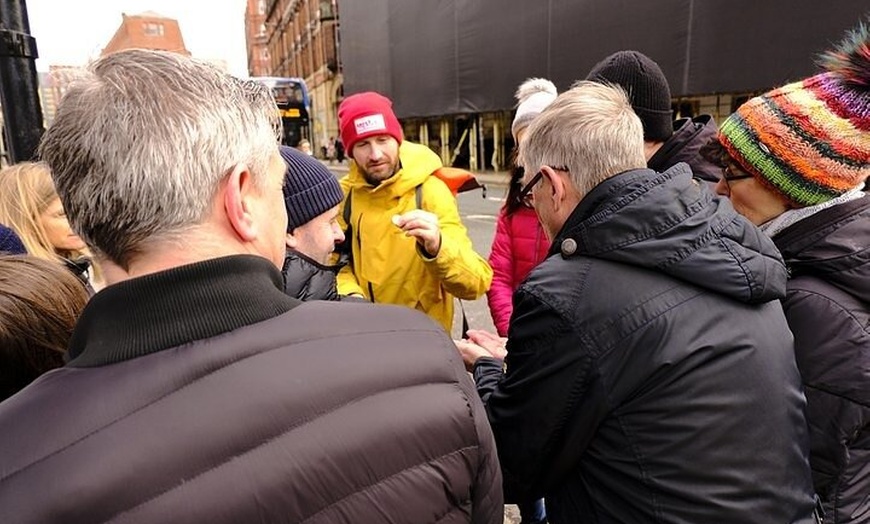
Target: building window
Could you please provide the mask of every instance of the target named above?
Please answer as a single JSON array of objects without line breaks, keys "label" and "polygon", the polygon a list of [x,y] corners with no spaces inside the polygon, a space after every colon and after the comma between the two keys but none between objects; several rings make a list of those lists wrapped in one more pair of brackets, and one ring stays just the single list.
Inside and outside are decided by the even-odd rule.
[{"label": "building window", "polygon": [[331,0],[321,0],[320,4],[318,16],[319,20],[323,21],[334,20],[335,16]]},{"label": "building window", "polygon": [[145,35],[150,36],[164,36],[164,27],[162,23],[147,22],[145,25]]}]

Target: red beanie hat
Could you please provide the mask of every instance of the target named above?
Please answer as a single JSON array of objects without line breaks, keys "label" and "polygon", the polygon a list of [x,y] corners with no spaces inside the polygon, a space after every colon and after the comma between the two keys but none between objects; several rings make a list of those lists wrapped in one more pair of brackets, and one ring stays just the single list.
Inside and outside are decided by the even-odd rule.
[{"label": "red beanie hat", "polygon": [[364,92],[349,96],[342,101],[339,107],[338,114],[341,138],[347,152],[352,156],[352,149],[356,142],[371,136],[387,134],[393,137],[401,144],[403,137],[402,128],[392,109],[392,102],[387,98],[375,92]]}]

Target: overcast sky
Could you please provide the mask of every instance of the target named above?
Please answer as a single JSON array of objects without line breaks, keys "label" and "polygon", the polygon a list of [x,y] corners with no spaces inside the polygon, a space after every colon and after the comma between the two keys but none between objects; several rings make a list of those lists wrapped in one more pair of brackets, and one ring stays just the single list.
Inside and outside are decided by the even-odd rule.
[{"label": "overcast sky", "polygon": [[247,70],[244,28],[245,0],[25,0],[32,34],[36,39],[39,56],[36,69],[47,72],[49,65],[85,65],[91,58],[96,58],[114,34],[122,20],[121,14],[139,14],[146,11],[153,11],[178,21],[186,47],[194,57],[205,59],[222,59],[228,64],[229,72],[246,78]]}]

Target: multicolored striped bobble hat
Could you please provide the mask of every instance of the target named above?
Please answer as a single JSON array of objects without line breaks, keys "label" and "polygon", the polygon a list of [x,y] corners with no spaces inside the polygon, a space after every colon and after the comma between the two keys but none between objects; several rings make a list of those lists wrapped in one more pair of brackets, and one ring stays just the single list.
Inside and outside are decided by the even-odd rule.
[{"label": "multicolored striped bobble hat", "polygon": [[861,185],[870,174],[870,32],[863,22],[834,50],[823,55],[822,62],[825,72],[798,82],[786,85],[749,100],[722,123],[718,141],[743,168],[794,204],[803,207],[823,203]]}]

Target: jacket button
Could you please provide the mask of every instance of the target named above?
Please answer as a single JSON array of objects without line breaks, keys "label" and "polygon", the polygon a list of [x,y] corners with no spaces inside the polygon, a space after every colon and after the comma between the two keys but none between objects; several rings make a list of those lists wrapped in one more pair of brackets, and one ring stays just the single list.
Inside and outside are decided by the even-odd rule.
[{"label": "jacket button", "polygon": [[576,241],[572,238],[568,238],[563,240],[560,246],[561,252],[564,256],[569,256],[574,254],[577,250],[578,246]]}]

